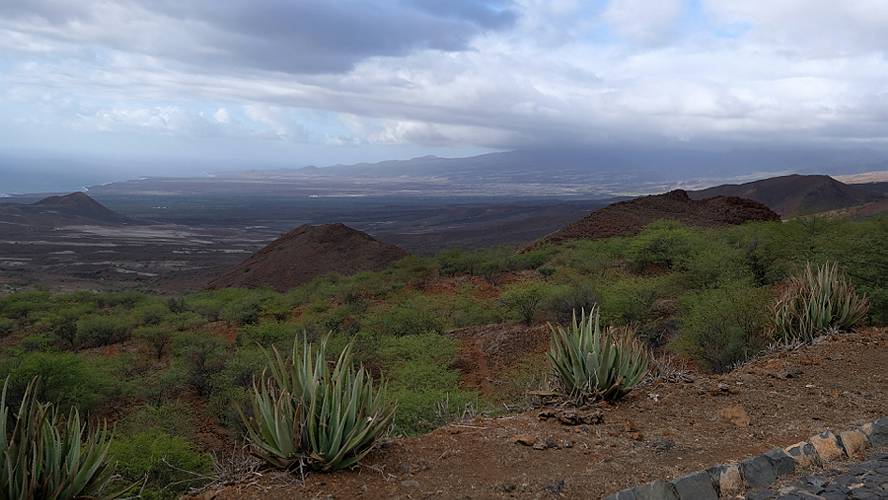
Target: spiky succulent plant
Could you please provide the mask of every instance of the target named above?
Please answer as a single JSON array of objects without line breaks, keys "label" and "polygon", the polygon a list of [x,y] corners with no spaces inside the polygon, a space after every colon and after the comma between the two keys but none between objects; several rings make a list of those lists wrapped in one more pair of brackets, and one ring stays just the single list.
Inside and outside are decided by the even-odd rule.
[{"label": "spiky succulent plant", "polygon": [[578,321],[575,311],[568,328],[549,325],[551,332],[550,349],[548,355],[559,388],[563,394],[579,403],[597,400],[617,400],[624,396],[643,380],[648,370],[649,355],[647,350],[630,329],[609,328],[601,330],[598,307],[593,307],[588,314],[583,310]]},{"label": "spiky succulent plant", "polygon": [[0,471],[0,499],[29,499],[34,498],[57,499],[92,498],[113,498],[117,493],[109,492],[109,485],[112,478],[111,469],[106,460],[111,440],[111,433],[104,424],[94,431],[88,430],[86,425],[82,424],[78,411],[72,407],[66,419],[62,420],[52,404],[39,402],[35,395],[39,381],[35,378],[27,387],[20,405],[11,422],[9,408],[7,404],[7,379],[0,397],[0,457],[3,461]]},{"label": "spiky succulent plant", "polygon": [[304,464],[313,469],[326,471],[353,466],[368,453],[387,432],[394,417],[395,407],[386,400],[384,386],[376,387],[366,368],[353,366],[351,343],[344,349],[331,369],[326,360],[326,337],[316,349],[304,340],[300,357],[295,343],[290,358],[285,358],[274,348],[267,353],[268,365],[260,383],[255,383],[251,396],[253,417],[243,417],[254,453],[272,465],[282,468],[289,468]]},{"label": "spiky succulent plant", "polygon": [[774,324],[773,333],[778,340],[788,343],[807,342],[828,331],[848,330],[861,323],[869,310],[869,302],[866,297],[857,293],[853,285],[839,269],[837,263],[827,262],[815,268],[808,262],[804,271],[799,275],[792,277],[774,307]]}]

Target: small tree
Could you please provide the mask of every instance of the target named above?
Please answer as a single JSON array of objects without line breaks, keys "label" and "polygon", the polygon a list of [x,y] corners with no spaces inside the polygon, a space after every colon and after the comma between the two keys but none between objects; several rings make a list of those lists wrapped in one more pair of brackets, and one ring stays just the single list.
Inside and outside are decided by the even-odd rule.
[{"label": "small tree", "polygon": [[516,314],[522,322],[528,325],[532,325],[540,306],[547,297],[550,290],[549,287],[541,283],[530,282],[528,283],[520,283],[513,285],[504,291],[500,298],[500,300],[507,310]]}]

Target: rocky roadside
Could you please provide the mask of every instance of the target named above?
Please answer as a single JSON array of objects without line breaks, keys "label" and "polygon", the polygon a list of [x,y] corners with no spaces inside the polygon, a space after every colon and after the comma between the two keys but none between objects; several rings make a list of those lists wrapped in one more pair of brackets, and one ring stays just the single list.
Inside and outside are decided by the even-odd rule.
[{"label": "rocky roadside", "polygon": [[[752,491],[746,498],[761,500],[775,498],[819,498],[813,490],[830,493],[828,498],[888,498],[888,455],[867,463],[830,483],[825,479],[816,475],[802,481],[796,486],[774,492],[768,488],[779,480],[806,468],[821,467],[827,463],[848,458],[860,458],[872,447],[888,447],[888,416],[857,428],[838,433],[825,431],[811,437],[807,440],[782,449],[774,448],[762,454],[734,463],[720,465],[691,473],[670,481],[658,480],[611,494],[604,500],[716,500],[720,498],[736,498],[748,491]],[[873,469],[879,473],[862,483],[858,480]],[[852,486],[857,487],[854,496],[845,496],[840,492],[851,493]],[[814,497],[805,497],[805,493],[811,493]]]}]

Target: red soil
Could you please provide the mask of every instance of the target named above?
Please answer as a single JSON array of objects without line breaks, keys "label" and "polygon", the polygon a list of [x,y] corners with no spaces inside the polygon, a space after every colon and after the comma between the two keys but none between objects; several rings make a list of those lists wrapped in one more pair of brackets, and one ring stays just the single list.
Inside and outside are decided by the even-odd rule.
[{"label": "red soil", "polygon": [[[888,413],[888,329],[873,329],[852,334],[832,336],[804,349],[772,354],[722,376],[698,376],[685,383],[653,382],[636,390],[616,405],[599,405],[604,421],[596,425],[565,426],[552,419],[541,422],[535,410],[509,417],[483,418],[447,426],[421,437],[391,440],[355,470],[328,474],[310,474],[303,486],[280,480],[280,475],[267,474],[255,481],[205,493],[202,498],[234,499],[307,498],[543,498],[547,497],[596,498],[628,486],[658,478],[665,478],[758,453],[776,445],[788,446],[824,429],[846,429]],[[487,353],[479,377],[497,365],[498,351],[480,348]],[[516,437],[555,445],[542,450],[516,443]],[[464,332],[458,336],[481,339],[473,332]]]}]

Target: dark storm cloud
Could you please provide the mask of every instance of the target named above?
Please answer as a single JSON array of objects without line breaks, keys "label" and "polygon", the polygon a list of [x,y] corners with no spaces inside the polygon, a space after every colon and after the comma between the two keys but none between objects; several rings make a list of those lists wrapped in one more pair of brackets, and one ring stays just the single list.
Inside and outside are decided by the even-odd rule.
[{"label": "dark storm cloud", "polygon": [[[0,15],[29,19],[40,18],[53,25],[67,25],[73,22],[99,22],[114,9],[122,25],[112,26],[101,34],[101,42],[115,49],[132,51],[175,59],[198,66],[259,69],[297,74],[346,72],[363,59],[375,56],[401,56],[423,48],[458,52],[467,49],[471,38],[487,31],[507,29],[515,23],[516,15],[510,3],[499,0],[487,1],[457,0],[449,1],[409,0],[384,2],[361,0],[340,1],[318,0],[197,0],[191,1],[139,0],[112,5],[88,2],[81,3],[38,0],[31,2],[0,0]],[[150,41],[123,30],[138,29],[138,25],[128,26],[129,18],[144,21],[146,15],[157,20],[152,26],[162,28],[163,32],[153,33]]]}]

